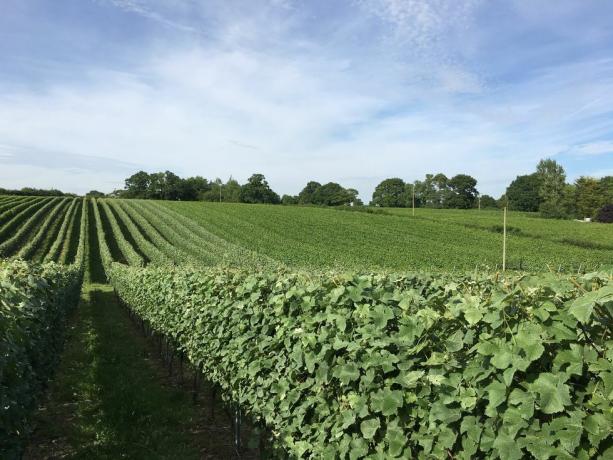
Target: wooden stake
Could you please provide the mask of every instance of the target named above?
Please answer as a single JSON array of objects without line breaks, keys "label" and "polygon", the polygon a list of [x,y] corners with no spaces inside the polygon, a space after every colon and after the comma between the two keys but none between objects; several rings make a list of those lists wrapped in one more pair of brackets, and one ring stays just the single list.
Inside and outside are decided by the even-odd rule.
[{"label": "wooden stake", "polygon": [[412,215],[415,216],[415,186],[413,183],[412,190]]},{"label": "wooden stake", "polygon": [[503,212],[503,245],[502,266],[502,271],[504,272],[506,268],[506,228],[507,212],[507,208],[505,205]]}]

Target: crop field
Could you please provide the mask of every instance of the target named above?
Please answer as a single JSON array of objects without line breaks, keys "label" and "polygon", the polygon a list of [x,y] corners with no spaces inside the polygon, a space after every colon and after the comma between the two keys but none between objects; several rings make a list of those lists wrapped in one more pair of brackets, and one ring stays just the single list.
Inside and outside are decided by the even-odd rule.
[{"label": "crop field", "polygon": [[[241,418],[254,429],[259,458],[325,459],[400,458],[538,458],[612,458],[613,336],[612,234],[609,226],[538,219],[526,214],[509,214],[508,272],[501,272],[501,214],[493,211],[462,212],[431,210],[385,210],[381,212],[350,212],[323,208],[109,199],[0,197],[0,302],[2,306],[0,376],[0,446],[17,458],[27,440],[32,412],[59,358],[65,325],[76,305],[82,283],[114,293],[137,326],[154,335],[171,373],[173,360],[190,364],[232,411],[235,431]],[[156,417],[146,415],[133,424],[119,399],[125,428]],[[110,365],[122,357],[94,356],[86,360]],[[130,446],[140,445],[128,436]]]},{"label": "crop field", "polygon": [[[578,222],[573,220],[559,220],[543,219],[536,213],[509,211],[507,217],[507,229],[511,238],[528,238],[565,244],[582,248],[613,250],[613,231],[605,224],[595,222],[589,223]],[[454,210],[432,209],[416,209],[414,218],[464,226],[470,229],[481,229],[497,233],[502,233],[502,210]],[[384,210],[385,213],[408,217],[412,217],[412,209],[389,208]]]},{"label": "crop field", "polygon": [[[489,211],[417,210],[415,218],[410,217],[410,210],[384,210],[385,214],[340,211],[333,209],[309,207],[283,207],[264,205],[160,202],[159,204],[190,218],[215,235],[294,267],[353,269],[380,269],[396,271],[430,269],[450,271],[483,268],[495,269],[501,265],[502,237],[502,213]],[[511,213],[509,217],[509,231],[507,245],[507,266],[514,269],[543,271],[564,269],[568,271],[593,270],[613,262],[613,231],[605,224],[586,224],[575,222],[539,219]]]}]

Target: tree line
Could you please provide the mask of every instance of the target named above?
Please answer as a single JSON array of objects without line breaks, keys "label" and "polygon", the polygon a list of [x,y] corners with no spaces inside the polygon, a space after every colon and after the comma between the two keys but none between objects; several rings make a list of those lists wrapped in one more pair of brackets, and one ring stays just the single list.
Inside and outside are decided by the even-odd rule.
[{"label": "tree line", "polygon": [[571,184],[567,183],[564,168],[553,159],[543,159],[538,163],[535,173],[517,176],[498,200],[488,195],[480,195],[477,189],[477,180],[468,175],[459,174],[449,179],[443,174],[427,174],[423,181],[418,180],[412,183],[405,183],[401,178],[392,178],[382,181],[374,191],[371,205],[383,207],[411,207],[415,202],[415,207],[456,209],[485,208],[502,208],[506,206],[511,210],[531,212],[539,212],[543,218],[594,218],[601,221],[611,221],[613,212],[613,176],[608,176],[598,179],[582,176]]},{"label": "tree line", "polygon": [[[241,184],[231,177],[225,184],[221,179],[209,180],[200,176],[190,177],[183,179],[169,171],[149,174],[143,171],[139,171],[125,180],[125,189],[113,192],[112,196],[127,198],[192,201],[197,200],[206,201],[248,203],[321,205],[326,206],[361,205],[357,190],[343,187],[339,184],[331,182],[323,185],[317,182],[309,182],[297,196],[286,195],[280,196],[272,190],[264,175],[258,173],[251,175],[245,184]],[[90,194],[100,193],[94,191]]]},{"label": "tree line", "polygon": [[76,196],[75,194],[65,193],[59,190],[55,189],[41,189],[29,187],[25,187],[20,189],[10,189],[0,188],[0,195],[32,196]]},{"label": "tree line", "polygon": [[[499,199],[478,192],[476,178],[466,174],[458,174],[450,178],[441,173],[425,175],[424,179],[408,183],[400,178],[387,178],[376,186],[369,205],[377,207],[408,207],[449,209],[500,208],[507,206],[509,210],[539,212],[543,217],[556,218],[579,218],[590,217],[605,220],[604,215],[613,212],[613,176],[599,178],[581,177],[572,184],[566,183],[566,174],[563,167],[553,159],[543,159],[538,163],[535,173],[517,176]],[[279,195],[272,190],[263,174],[253,174],[244,185],[232,178],[225,182],[219,179],[209,180],[201,176],[182,178],[170,171],[154,173],[140,171],[125,180],[125,189],[113,192],[113,196],[131,198],[190,201],[194,200],[228,202],[329,206],[363,206],[356,189],[346,188],[335,182],[322,183],[310,180],[298,195]]]},{"label": "tree line", "polygon": [[[476,178],[466,174],[458,174],[450,178],[441,173],[425,175],[424,179],[408,183],[400,178],[387,178],[377,185],[369,205],[377,207],[407,207],[453,209],[488,208],[501,208],[507,206],[509,210],[539,212],[543,217],[556,218],[594,218],[601,221],[613,221],[613,176],[607,176],[600,179],[581,177],[573,183],[567,183],[564,168],[553,159],[543,159],[538,164],[534,173],[517,176],[499,199],[478,192]],[[220,179],[209,180],[201,176],[182,178],[170,171],[151,173],[140,171],[125,179],[125,188],[112,192],[110,196],[129,198],[192,201],[196,200],[225,202],[328,206],[363,206],[356,189],[344,187],[335,182],[321,183],[310,180],[298,195],[285,195],[281,197],[271,188],[263,174],[252,174],[244,185],[232,178],[224,182]],[[1,195],[75,196],[54,189],[48,190],[27,187],[19,190],[0,189]],[[87,196],[105,196],[103,192],[91,191]]]},{"label": "tree line", "polygon": [[543,217],[556,218],[595,218],[601,221],[613,222],[613,176],[606,176],[600,179],[583,176],[579,178],[572,184],[566,183],[566,174],[562,165],[551,159],[544,159],[539,162],[535,172],[531,174],[518,176],[507,188],[505,194],[499,199],[499,204],[513,210],[533,212],[539,212]]}]

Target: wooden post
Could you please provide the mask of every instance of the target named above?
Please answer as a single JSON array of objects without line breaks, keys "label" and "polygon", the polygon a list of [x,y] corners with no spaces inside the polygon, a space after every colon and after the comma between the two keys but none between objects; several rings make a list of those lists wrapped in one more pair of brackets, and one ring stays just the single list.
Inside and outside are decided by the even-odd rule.
[{"label": "wooden post", "polygon": [[413,182],[412,187],[412,216],[415,216],[415,185]]},{"label": "wooden post", "polygon": [[219,201],[221,204],[222,200],[222,184],[220,180],[219,187]]},{"label": "wooden post", "polygon": [[480,212],[481,208],[481,197],[479,194],[478,201],[478,209]]},{"label": "wooden post", "polygon": [[502,271],[504,272],[506,268],[506,228],[507,212],[507,208],[505,205],[503,212],[503,246],[502,267]]}]

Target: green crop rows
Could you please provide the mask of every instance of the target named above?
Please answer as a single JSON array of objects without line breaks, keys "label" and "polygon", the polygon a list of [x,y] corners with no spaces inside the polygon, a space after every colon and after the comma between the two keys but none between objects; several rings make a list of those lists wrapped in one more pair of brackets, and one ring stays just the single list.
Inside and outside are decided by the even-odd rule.
[{"label": "green crop rows", "polygon": [[[411,210],[395,210],[402,215],[370,214],[362,212],[345,212],[332,209],[235,204],[162,202],[158,204],[191,218],[212,233],[236,244],[267,255],[292,267],[393,270],[473,270],[477,267],[495,269],[501,265],[502,253],[502,213],[493,211],[477,211],[417,210],[416,218],[410,218]],[[511,212],[508,226],[520,228],[524,234],[509,233],[507,248],[507,266],[514,269],[545,271],[550,269],[571,271],[599,269],[613,262],[613,231],[604,224],[584,224],[580,222],[548,220],[522,216],[515,217]]]},{"label": "green crop rows", "polygon": [[[432,210],[388,210],[372,213],[293,207],[100,199],[0,197],[0,257],[16,259],[1,262],[0,301],[10,307],[0,326],[0,346],[17,351],[0,361],[2,369],[19,369],[30,365],[21,349],[38,350],[61,335],[61,320],[39,315],[36,324],[48,327],[42,336],[10,332],[27,329],[32,316],[20,317],[15,305],[25,298],[40,315],[42,302],[52,304],[49,315],[60,319],[74,302],[71,296],[86,267],[97,260],[122,301],[153,330],[164,336],[260,428],[273,446],[271,455],[283,458],[357,459],[362,458],[607,458],[612,455],[613,330],[612,237],[608,227],[570,222],[546,221],[511,212],[508,244],[510,273],[497,272],[501,253],[500,214],[492,211],[461,212]],[[1,401],[16,401],[3,413],[1,434],[8,442],[25,424],[31,402],[22,401],[30,382],[1,381]],[[88,254],[92,237],[100,254]],[[42,381],[52,362],[40,373]],[[47,263],[43,266],[16,260]]]}]

